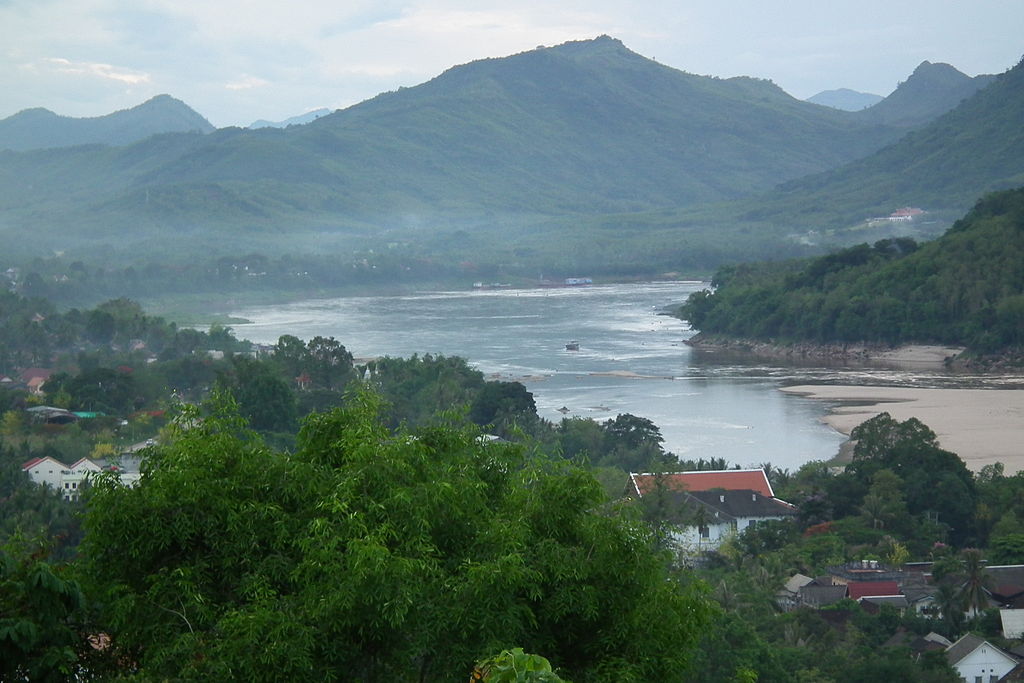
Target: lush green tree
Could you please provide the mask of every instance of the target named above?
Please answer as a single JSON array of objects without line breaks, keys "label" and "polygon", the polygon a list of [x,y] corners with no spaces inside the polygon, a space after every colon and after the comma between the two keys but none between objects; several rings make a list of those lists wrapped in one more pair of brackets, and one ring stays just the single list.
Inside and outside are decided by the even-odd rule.
[{"label": "lush green tree", "polygon": [[232,360],[230,372],[221,374],[220,381],[231,390],[238,402],[241,411],[255,430],[270,432],[285,432],[294,429],[297,415],[295,395],[288,383],[281,379],[268,364],[242,356],[234,356]]},{"label": "lush green tree", "polygon": [[342,390],[348,382],[354,378],[353,357],[340,342],[333,337],[325,338],[321,336],[316,336],[308,342],[306,351],[308,360],[306,369],[315,387],[336,390]]},{"label": "lush green tree", "polygon": [[587,473],[561,460],[538,459],[521,445],[480,443],[476,427],[441,422],[413,433],[386,429],[375,394],[350,395],[345,408],[308,418],[294,456],[273,452],[246,430],[230,400],[218,396],[201,420],[197,409],[186,409],[168,443],[153,450],[139,485],[128,489],[112,478],[97,481],[86,515],[85,571],[105,608],[105,625],[120,653],[146,677],[221,680],[347,679],[352,680],[439,680],[465,675],[482,656],[517,645],[547,655],[555,667],[579,681],[672,680],[687,668],[708,611],[696,587],[684,588],[667,574],[667,558],[655,552],[642,525],[605,506],[599,485]]},{"label": "lush green tree", "polygon": [[658,427],[649,419],[625,413],[619,415],[603,424],[605,453],[599,464],[614,465],[633,472],[650,471],[676,463],[674,458],[662,448],[663,438]]},{"label": "lush green tree", "polygon": [[74,680],[79,670],[80,657],[88,646],[80,626],[85,613],[85,598],[78,584],[67,577],[66,567],[52,565],[45,561],[46,548],[18,539],[13,539],[0,547],[0,681],[60,681]]},{"label": "lush green tree", "polygon": [[55,375],[44,385],[48,397],[54,397],[62,392],[67,394],[70,401],[70,409],[105,412],[112,415],[126,414],[140,407],[135,403],[138,396],[135,380],[131,373],[104,367],[98,367],[72,376],[62,373]]},{"label": "lush green tree", "polygon": [[482,426],[522,423],[536,419],[536,407],[533,395],[519,382],[491,381],[483,385],[470,407],[470,419]]},{"label": "lush green tree", "polygon": [[901,481],[907,509],[911,514],[937,521],[951,529],[951,539],[961,542],[971,534],[977,498],[972,474],[960,458],[954,454],[939,447],[936,434],[914,417],[900,423],[887,413],[882,413],[857,426],[850,434],[856,442],[852,463],[847,467],[847,473],[863,487],[881,470],[890,470],[898,479],[887,478],[890,482],[875,495],[889,495],[889,504],[898,506],[898,499],[892,498],[896,481]]},{"label": "lush green tree", "polygon": [[873,528],[887,528],[904,520],[907,513],[902,491],[903,483],[901,479],[889,469],[882,469],[874,473],[871,478],[872,484],[862,503],[862,512]]},{"label": "lush green tree", "polygon": [[989,554],[989,559],[993,564],[997,565],[1020,564],[1024,563],[1024,533],[1011,533],[994,538],[991,543]]}]

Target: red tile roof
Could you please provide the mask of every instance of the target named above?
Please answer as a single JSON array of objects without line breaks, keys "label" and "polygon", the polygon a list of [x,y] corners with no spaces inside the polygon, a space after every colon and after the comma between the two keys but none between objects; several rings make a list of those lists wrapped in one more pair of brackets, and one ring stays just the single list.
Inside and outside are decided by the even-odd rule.
[{"label": "red tile roof", "polygon": [[[768,497],[774,497],[774,493],[762,468],[749,470],[724,470],[669,473],[662,475],[666,486],[672,490],[705,491],[714,489],[733,490],[751,490]],[[630,475],[634,491],[641,496],[653,489],[659,475],[644,473],[635,473]]]},{"label": "red tile roof", "polygon": [[866,581],[862,582],[851,582],[847,583],[848,595],[851,599],[857,600],[863,597],[892,596],[902,594],[895,581]]},{"label": "red tile roof", "polygon": [[26,470],[42,461],[42,458],[36,457],[24,462],[21,469]]}]

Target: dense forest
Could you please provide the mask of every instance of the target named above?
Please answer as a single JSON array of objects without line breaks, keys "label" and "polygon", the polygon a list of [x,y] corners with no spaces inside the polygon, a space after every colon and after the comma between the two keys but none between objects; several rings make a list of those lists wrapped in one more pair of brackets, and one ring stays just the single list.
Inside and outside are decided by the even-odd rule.
[{"label": "dense forest", "polygon": [[888,239],[844,249],[823,257],[797,262],[740,265],[720,270],[713,280],[714,290],[693,294],[679,313],[704,335],[720,335],[782,343],[796,342],[901,344],[915,342],[965,345],[976,352],[994,352],[1024,345],[1024,192],[1022,188],[988,195],[941,237],[922,246],[906,238]]}]

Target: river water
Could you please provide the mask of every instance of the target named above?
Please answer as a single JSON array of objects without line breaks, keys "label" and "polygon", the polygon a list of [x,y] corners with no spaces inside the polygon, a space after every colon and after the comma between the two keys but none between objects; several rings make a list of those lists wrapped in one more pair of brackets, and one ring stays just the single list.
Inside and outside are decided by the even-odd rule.
[{"label": "river water", "polygon": [[[847,382],[942,383],[941,375],[742,360],[694,351],[683,342],[694,334],[685,322],[659,314],[666,306],[679,303],[704,284],[668,282],[547,289],[511,289],[452,292],[430,292],[401,296],[348,297],[244,308],[231,313],[252,322],[233,326],[238,337],[271,344],[286,333],[307,340],[315,336],[334,337],[357,357],[400,356],[429,353],[461,356],[490,377],[523,382],[534,395],[540,416],[555,422],[568,415],[604,419],[626,412],[650,419],[661,428],[666,448],[682,458],[723,457],[730,463],[746,466],[767,462],[792,470],[809,461],[832,458],[845,438],[820,422],[828,404],[777,391],[784,384]],[[577,352],[565,349],[569,341],[580,343]]]}]

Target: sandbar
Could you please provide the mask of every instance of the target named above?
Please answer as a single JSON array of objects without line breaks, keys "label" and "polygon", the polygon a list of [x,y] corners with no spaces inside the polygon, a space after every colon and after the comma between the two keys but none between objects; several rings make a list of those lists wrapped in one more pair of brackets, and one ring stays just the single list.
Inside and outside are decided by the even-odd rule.
[{"label": "sandbar", "polygon": [[978,389],[883,387],[844,385],[801,385],[781,388],[783,392],[834,402],[823,422],[847,436],[860,423],[885,411],[901,422],[914,416],[935,432],[942,448],[957,453],[971,470],[977,472],[984,466],[1002,462],[1008,476],[1024,469],[1024,389]]}]

